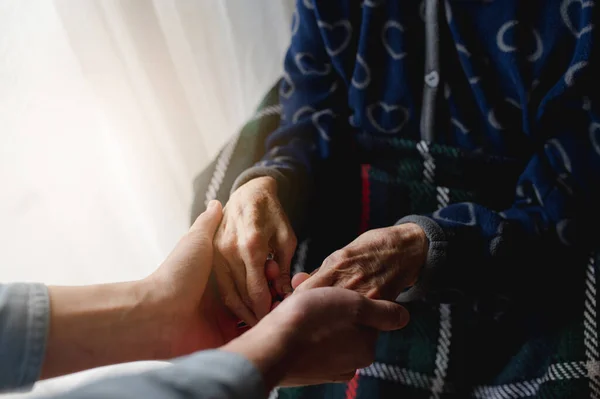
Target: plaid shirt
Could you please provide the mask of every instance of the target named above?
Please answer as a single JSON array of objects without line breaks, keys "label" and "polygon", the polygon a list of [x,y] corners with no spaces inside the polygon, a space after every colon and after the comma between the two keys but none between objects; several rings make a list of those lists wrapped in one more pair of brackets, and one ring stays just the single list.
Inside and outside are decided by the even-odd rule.
[{"label": "plaid shirt", "polygon": [[[425,299],[411,304],[412,322],[404,331],[381,335],[377,363],[361,371],[353,383],[279,392],[284,397],[394,397],[403,393],[410,397],[599,397],[596,297],[597,204],[600,182],[600,121],[597,110],[600,87],[591,74],[597,59],[596,32],[597,9],[593,1],[549,0],[528,4],[516,1],[428,1],[421,2],[364,1],[305,1],[298,1],[292,24],[293,36],[279,93],[282,119],[280,128],[266,134],[267,150],[257,164],[240,175],[233,188],[258,174],[272,173],[286,189],[282,194],[289,212],[310,209],[307,228],[297,231],[302,240],[297,256],[297,270],[315,268],[331,249],[339,248],[360,231],[349,226],[367,213],[365,228],[386,226],[403,219],[421,224],[436,245],[427,259],[433,272]],[[371,204],[360,203],[366,186]],[[240,163],[232,143],[230,160]],[[363,186],[352,179],[362,176]]]}]

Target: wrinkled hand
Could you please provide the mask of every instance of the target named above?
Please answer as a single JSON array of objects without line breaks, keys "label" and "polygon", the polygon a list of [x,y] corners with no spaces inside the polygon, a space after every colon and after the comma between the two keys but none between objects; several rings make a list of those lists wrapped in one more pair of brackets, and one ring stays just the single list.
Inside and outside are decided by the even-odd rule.
[{"label": "wrinkled hand", "polygon": [[415,284],[421,268],[425,261],[428,248],[428,241],[422,229],[416,224],[408,223],[401,225],[367,231],[351,243],[342,249],[335,252],[325,259],[320,268],[310,276],[305,273],[295,275],[291,285],[299,292],[316,287],[335,286],[350,289],[374,299],[395,300],[404,289]]},{"label": "wrinkled hand", "polygon": [[369,299],[355,292],[339,288],[326,287],[292,295],[249,331],[221,349],[241,353],[254,363],[263,374],[268,388],[283,380],[284,385],[306,385],[330,382],[348,381],[355,375],[356,369],[368,366],[374,361],[376,339],[379,331],[388,331],[403,328],[409,321],[408,311],[403,307],[393,302]]},{"label": "wrinkled hand", "polygon": [[240,335],[242,331],[237,328],[237,318],[227,310],[221,302],[215,284],[209,281],[213,257],[213,238],[222,217],[222,207],[218,201],[212,201],[205,212],[199,216],[189,231],[180,241],[158,270],[142,282],[147,287],[146,291],[150,297],[147,302],[156,303],[152,308],[152,318],[161,324],[156,328],[160,330],[161,340],[166,346],[164,358],[171,358],[191,353],[199,350],[219,347]]},{"label": "wrinkled hand", "polygon": [[[272,303],[272,297],[267,280],[268,276],[275,277],[275,287],[278,294],[283,295],[292,291],[290,277],[290,265],[296,246],[296,238],[277,196],[277,183],[272,177],[261,177],[252,180],[243,185],[234,192],[224,210],[224,216],[215,238],[214,274],[225,305],[240,318],[250,325],[254,325],[270,311]],[[276,271],[272,273],[265,269],[265,263],[269,252],[274,252],[275,260],[268,263],[276,265]]]}]

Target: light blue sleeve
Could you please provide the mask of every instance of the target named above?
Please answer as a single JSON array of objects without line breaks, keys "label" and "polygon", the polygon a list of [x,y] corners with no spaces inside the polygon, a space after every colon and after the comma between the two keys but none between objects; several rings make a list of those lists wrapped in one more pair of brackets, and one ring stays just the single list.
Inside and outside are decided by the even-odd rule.
[{"label": "light blue sleeve", "polygon": [[0,284],[0,392],[22,388],[30,388],[39,377],[44,357],[46,342],[49,326],[49,317],[50,307],[48,289],[42,284],[29,284],[20,283],[4,285]]},{"label": "light blue sleeve", "polygon": [[240,355],[233,353],[215,350],[201,352],[177,359],[168,367],[133,375],[116,377],[100,380],[89,385],[78,388],[66,394],[62,393],[58,396],[50,396],[45,399],[109,399],[113,398],[126,399],[156,399],[160,398],[181,399],[187,398],[202,399],[265,399],[267,394],[261,374],[252,363]]}]

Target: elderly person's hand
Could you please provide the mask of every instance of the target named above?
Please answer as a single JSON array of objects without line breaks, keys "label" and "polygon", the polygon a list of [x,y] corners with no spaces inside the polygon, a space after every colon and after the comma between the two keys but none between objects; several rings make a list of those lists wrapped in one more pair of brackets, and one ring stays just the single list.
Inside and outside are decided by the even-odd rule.
[{"label": "elderly person's hand", "polygon": [[253,362],[263,374],[268,388],[282,379],[284,385],[305,385],[332,382],[348,381],[355,375],[356,369],[367,366],[374,361],[376,339],[379,331],[388,331],[402,328],[409,322],[409,314],[405,308],[393,302],[368,299],[358,293],[343,289],[327,287],[292,295],[253,328],[221,349],[240,353]]},{"label": "elderly person's hand", "polygon": [[298,293],[314,287],[336,286],[350,289],[365,295],[370,298],[393,300],[406,288],[412,286],[416,281],[420,270],[426,259],[428,248],[428,241],[423,230],[417,224],[409,223],[391,227],[371,230],[364,233],[351,243],[330,255],[316,272],[311,276],[305,273],[295,275],[292,284]]},{"label": "elderly person's hand", "polygon": [[[254,325],[270,311],[272,303],[272,295],[266,277],[275,277],[275,287],[278,294],[291,293],[290,268],[291,262],[296,246],[296,238],[278,198],[276,180],[270,177],[260,177],[251,180],[239,187],[232,195],[224,210],[223,219],[215,237],[214,274],[225,305],[240,318],[250,325]],[[270,251],[275,255],[274,260],[265,264]]]}]

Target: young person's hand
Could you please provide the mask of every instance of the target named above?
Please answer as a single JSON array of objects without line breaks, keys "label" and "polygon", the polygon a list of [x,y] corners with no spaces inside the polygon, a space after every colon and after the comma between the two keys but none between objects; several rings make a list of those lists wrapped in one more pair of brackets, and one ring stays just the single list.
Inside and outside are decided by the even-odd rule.
[{"label": "young person's hand", "polygon": [[375,344],[379,331],[388,331],[403,328],[409,322],[409,314],[405,308],[393,302],[380,300],[371,300],[360,294],[346,289],[327,287],[294,294],[284,301],[253,328],[221,349],[242,354],[256,365],[262,373],[268,389],[282,381],[284,385],[306,385],[323,383],[348,381],[355,375],[356,369],[368,366],[374,359]]},{"label": "young person's hand", "polygon": [[155,273],[142,280],[131,282],[75,287],[49,286],[50,302],[50,324],[42,373],[42,379],[95,367],[117,363],[141,360],[164,360],[196,351],[221,346],[239,335],[243,330],[237,329],[237,318],[224,307],[214,285],[209,282],[213,257],[213,238],[222,217],[222,206],[215,200],[198,219]]}]

